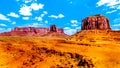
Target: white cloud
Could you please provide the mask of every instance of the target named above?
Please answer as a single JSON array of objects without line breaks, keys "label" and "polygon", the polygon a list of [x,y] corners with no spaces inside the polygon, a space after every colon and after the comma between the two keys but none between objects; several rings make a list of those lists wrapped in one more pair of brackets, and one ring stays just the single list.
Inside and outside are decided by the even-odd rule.
[{"label": "white cloud", "polygon": [[51,18],[57,18],[55,19],[60,18],[66,17],[62,14],[58,14],[60,15],[53,15],[47,16]]},{"label": "white cloud", "polygon": [[25,5],[21,7],[19,11],[20,14],[26,16],[31,16],[32,15],[31,11],[32,11],[30,7],[26,5]]},{"label": "white cloud", "polygon": [[71,21],[71,26],[78,26],[79,23],[78,20],[71,20],[70,23]]},{"label": "white cloud", "polygon": [[41,18],[43,17],[38,16],[40,17],[35,17],[35,20],[40,21],[44,20]]},{"label": "white cloud", "polygon": [[27,26],[34,27],[41,27],[39,26],[43,27],[46,25],[43,24],[37,23],[33,23]]},{"label": "white cloud", "polygon": [[30,7],[30,8],[34,10],[38,10],[43,9],[44,5],[44,4],[39,3],[41,4],[33,3],[32,3]]},{"label": "white cloud", "polygon": [[43,13],[39,16],[43,17],[49,13],[47,11],[43,11]]},{"label": "white cloud", "polygon": [[41,13],[40,16],[37,17],[36,15],[35,20],[42,21],[44,16],[49,13],[47,11],[43,11],[42,15]]},{"label": "white cloud", "polygon": [[32,14],[32,10],[36,11],[42,9],[43,9],[44,5],[44,4],[39,3],[41,4],[33,3],[29,6],[25,5],[25,4],[20,8],[19,13],[22,15],[27,16],[31,16]]},{"label": "white cloud", "polygon": [[65,27],[64,30],[65,33],[69,35],[75,34],[77,30],[75,29],[73,29],[69,27]]},{"label": "white cloud", "polygon": [[54,15],[52,15],[48,17],[52,18],[58,18],[58,16]]},{"label": "white cloud", "polygon": [[47,24],[48,22],[46,19],[45,23]]},{"label": "white cloud", "polygon": [[43,11],[44,14],[48,14],[48,12],[47,11]]},{"label": "white cloud", "polygon": [[9,13],[11,14],[7,14],[7,15],[12,17],[19,18],[19,15],[13,12]]},{"label": "white cloud", "polygon": [[116,12],[118,10],[114,10],[106,12],[108,14],[110,14]]},{"label": "white cloud", "polygon": [[2,24],[1,22],[0,26],[8,26],[6,24]]},{"label": "white cloud", "polygon": [[0,20],[4,20],[9,21],[11,20],[5,16],[6,15],[0,14]]},{"label": "white cloud", "polygon": [[73,24],[70,26],[74,26],[75,27],[79,25],[77,24]]},{"label": "white cloud", "polygon": [[29,17],[23,17],[23,20],[29,20]]},{"label": "white cloud", "polygon": [[63,14],[59,14],[58,17],[59,18],[63,18],[65,16]]},{"label": "white cloud", "polygon": [[43,17],[46,15],[44,14],[39,15],[42,17]]},{"label": "white cloud", "polygon": [[76,20],[71,20],[71,23],[75,24],[73,23],[78,23],[78,21]]},{"label": "white cloud", "polygon": [[13,25],[17,23],[15,21],[11,23],[13,24]]},{"label": "white cloud", "polygon": [[42,17],[38,17],[38,21],[42,21],[43,20]]}]

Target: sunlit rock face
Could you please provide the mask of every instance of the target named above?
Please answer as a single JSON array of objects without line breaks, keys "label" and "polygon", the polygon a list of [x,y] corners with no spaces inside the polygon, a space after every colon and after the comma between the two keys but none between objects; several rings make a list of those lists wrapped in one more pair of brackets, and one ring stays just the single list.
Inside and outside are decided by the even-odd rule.
[{"label": "sunlit rock face", "polygon": [[56,25],[51,25],[50,28],[36,27],[16,27],[9,32],[5,32],[0,34],[2,36],[41,36],[49,33],[50,32],[64,33],[64,32],[63,28],[57,28]]},{"label": "sunlit rock face", "polygon": [[105,18],[107,17],[100,15],[102,14],[100,14],[96,15],[87,17],[86,18],[82,20],[82,25],[81,29],[84,30],[92,30],[97,29],[102,30],[106,30],[110,29],[108,30],[112,29],[110,27],[108,18]]}]

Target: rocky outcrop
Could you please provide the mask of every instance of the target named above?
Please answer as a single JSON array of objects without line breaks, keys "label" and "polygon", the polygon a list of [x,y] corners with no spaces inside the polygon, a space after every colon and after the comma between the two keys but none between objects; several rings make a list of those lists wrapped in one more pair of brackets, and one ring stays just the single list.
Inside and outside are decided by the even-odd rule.
[{"label": "rocky outcrop", "polygon": [[57,32],[56,27],[55,25],[51,25],[50,28],[50,32]]},{"label": "rocky outcrop", "polygon": [[97,15],[91,16],[90,16],[82,20],[82,25],[81,29],[84,30],[92,30],[96,29],[103,30],[110,30],[111,28],[110,27],[108,18],[105,17],[100,14]]},{"label": "rocky outcrop", "polygon": [[51,25],[50,28],[50,32],[48,32],[47,34],[41,35],[45,37],[45,36],[50,37],[61,37],[65,38],[69,36],[63,32],[65,31],[61,28],[56,28],[56,25]]},{"label": "rocky outcrop", "polygon": [[42,36],[51,32],[54,32],[64,34],[64,30],[62,28],[58,28],[54,25],[51,25],[50,28],[44,28],[30,27],[16,27],[9,32],[5,32],[0,34],[2,36]]}]

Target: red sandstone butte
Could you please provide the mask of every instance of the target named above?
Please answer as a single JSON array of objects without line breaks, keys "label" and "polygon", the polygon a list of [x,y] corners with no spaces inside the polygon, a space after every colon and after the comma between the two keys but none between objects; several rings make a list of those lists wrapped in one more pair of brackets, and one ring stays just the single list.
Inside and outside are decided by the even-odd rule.
[{"label": "red sandstone butte", "polygon": [[92,30],[96,29],[103,30],[111,30],[109,23],[108,17],[107,19],[106,17],[101,15],[102,14],[99,14],[97,15],[86,17],[86,18],[82,20],[82,25],[81,29],[84,30]]}]

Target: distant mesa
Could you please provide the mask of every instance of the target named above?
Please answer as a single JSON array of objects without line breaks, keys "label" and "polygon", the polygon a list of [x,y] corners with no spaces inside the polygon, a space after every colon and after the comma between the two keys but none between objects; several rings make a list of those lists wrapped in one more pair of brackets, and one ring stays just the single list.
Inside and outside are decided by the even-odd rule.
[{"label": "distant mesa", "polygon": [[100,14],[96,15],[87,17],[86,18],[82,20],[82,25],[81,30],[92,30],[96,29],[101,30],[111,30],[109,23],[108,17],[107,19],[105,16],[104,16]]},{"label": "distant mesa", "polygon": [[55,32],[59,34],[60,35],[66,35],[67,36],[64,32],[63,28],[57,28],[56,25],[54,25],[54,24],[50,26],[50,28],[34,27],[16,27],[12,30],[9,32],[5,32],[0,34],[2,36],[43,36],[48,34],[49,33]]}]

